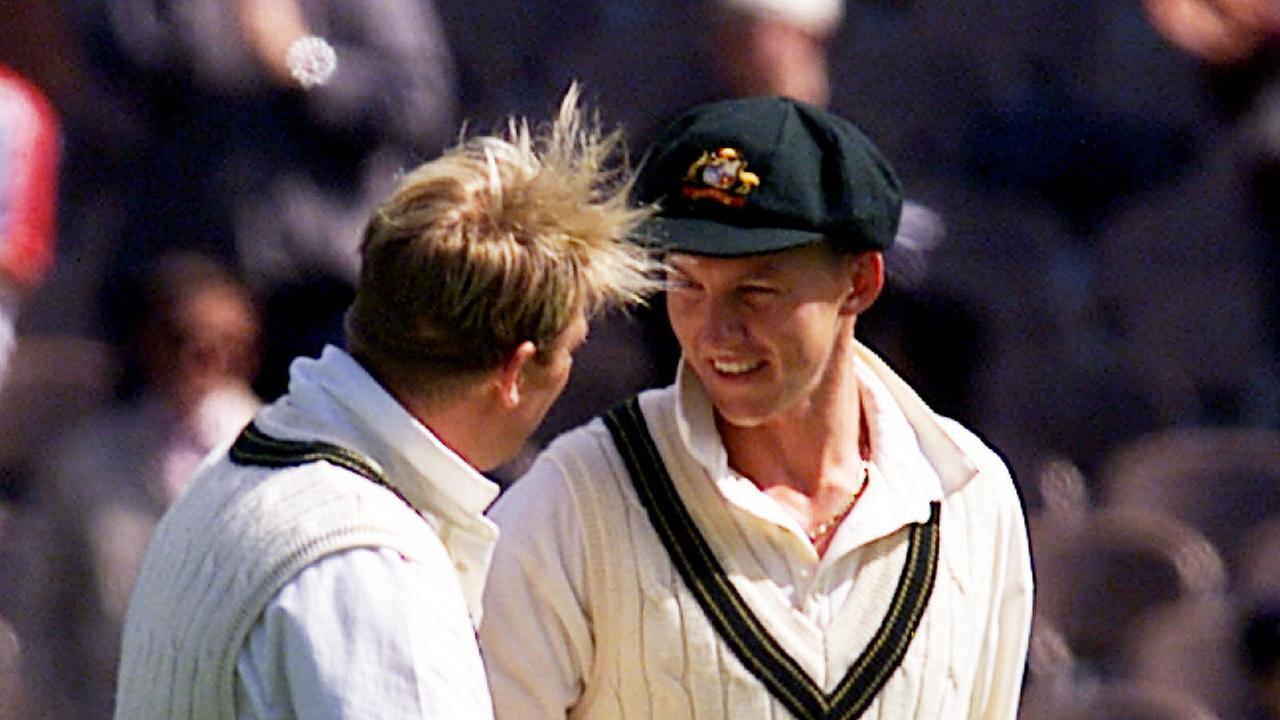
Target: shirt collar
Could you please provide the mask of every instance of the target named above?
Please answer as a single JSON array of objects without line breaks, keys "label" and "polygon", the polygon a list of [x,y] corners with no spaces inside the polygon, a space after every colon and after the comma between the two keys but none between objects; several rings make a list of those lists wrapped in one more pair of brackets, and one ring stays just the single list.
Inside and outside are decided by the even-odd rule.
[{"label": "shirt collar", "polygon": [[977,473],[978,463],[967,454],[952,437],[939,418],[907,383],[894,372],[885,362],[866,346],[855,342],[855,353],[860,369],[860,378],[868,378],[868,382],[861,383],[866,387],[883,389],[883,393],[876,396],[880,408],[897,407],[914,437],[918,450],[936,471],[943,495],[948,495],[964,487]]},{"label": "shirt collar", "polygon": [[846,548],[853,548],[891,534],[909,524],[927,521],[930,513],[929,504],[943,496],[938,472],[922,452],[913,426],[879,377],[864,363],[856,362],[855,369],[870,438],[871,460],[867,489],[849,516],[849,521],[842,524],[828,552],[836,555]]},{"label": "shirt collar", "polygon": [[715,478],[722,477],[729,472],[727,453],[719,436],[715,423],[713,407],[700,381],[682,359],[678,367],[675,384],[676,400],[676,423],[681,440],[695,460]]},{"label": "shirt collar", "polygon": [[[855,367],[871,437],[872,456],[871,481],[851,516],[858,519],[847,524],[852,532],[838,534],[831,550],[839,552],[839,546],[855,547],[889,534],[910,523],[927,521],[930,503],[963,486],[976,472],[976,467],[942,427],[936,416],[897,374],[865,346],[855,342]],[[795,524],[775,503],[761,503],[758,491],[729,467],[726,451],[716,429],[712,404],[698,378],[681,362],[676,379],[676,422],[680,440],[691,455],[709,474],[726,500],[776,523]]]},{"label": "shirt collar", "polygon": [[486,478],[448,447],[392,397],[362,366],[343,350],[327,345],[319,359],[302,358],[294,362],[290,370],[289,396],[295,404],[324,416],[332,413],[325,408],[336,405],[345,410],[360,444],[366,446],[374,458],[383,464],[390,482],[415,506],[462,525],[474,525],[498,494],[498,486]]}]

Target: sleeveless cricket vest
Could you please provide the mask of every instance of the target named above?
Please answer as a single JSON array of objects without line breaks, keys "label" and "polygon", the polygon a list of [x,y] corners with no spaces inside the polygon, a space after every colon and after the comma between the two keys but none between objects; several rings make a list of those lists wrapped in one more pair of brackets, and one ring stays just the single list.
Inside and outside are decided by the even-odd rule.
[{"label": "sleeveless cricket vest", "polygon": [[158,526],[134,591],[133,604],[148,622],[134,625],[126,618],[116,718],[190,718],[234,720],[234,665],[247,635],[274,593],[305,567],[331,554],[358,547],[386,547],[416,560],[429,557],[438,541],[430,525],[385,479],[378,463],[359,453],[324,442],[283,440],[267,436],[251,423],[235,441],[226,458],[199,475]]}]

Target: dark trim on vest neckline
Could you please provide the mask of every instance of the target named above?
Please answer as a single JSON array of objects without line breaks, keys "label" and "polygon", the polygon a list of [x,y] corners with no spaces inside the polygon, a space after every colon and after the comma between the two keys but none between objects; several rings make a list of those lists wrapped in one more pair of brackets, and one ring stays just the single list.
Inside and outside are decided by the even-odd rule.
[{"label": "dark trim on vest neckline", "polygon": [[717,632],[742,663],[795,717],[805,720],[850,720],[862,715],[902,661],[917,630],[932,593],[938,564],[940,502],[931,502],[929,522],[910,525],[906,562],[886,615],[873,638],[830,695],[824,693],[766,629],[739,594],[682,501],[651,436],[636,397],[607,412],[604,419],[652,525],[685,584]]},{"label": "dark trim on vest neckline", "polygon": [[321,441],[303,441],[279,439],[266,434],[251,422],[242,431],[229,449],[229,459],[237,465],[258,466],[273,468],[284,468],[319,462],[327,462],[356,474],[386,489],[416,512],[416,508],[395,488],[387,481],[384,472],[376,461],[360,453],[338,445]]}]

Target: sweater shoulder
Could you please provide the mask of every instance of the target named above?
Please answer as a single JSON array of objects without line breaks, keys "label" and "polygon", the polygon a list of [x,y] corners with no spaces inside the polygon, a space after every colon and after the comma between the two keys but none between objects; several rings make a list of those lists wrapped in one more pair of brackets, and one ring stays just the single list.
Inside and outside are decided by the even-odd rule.
[{"label": "sweater shoulder", "polygon": [[[557,466],[563,482],[578,483],[602,472],[618,477],[625,477],[625,468],[612,434],[601,415],[578,427],[560,435],[541,454],[540,459]],[[674,387],[645,390],[637,396],[649,432],[654,438],[674,432]],[[527,477],[536,477],[545,473],[531,471]]]},{"label": "sweater shoulder", "polygon": [[948,493],[945,502],[952,512],[963,509],[961,516],[967,518],[973,532],[981,534],[992,533],[999,535],[1025,533],[1025,513],[1019,488],[1004,458],[976,433],[955,420],[939,417],[940,425],[973,465],[975,472],[971,479],[957,490]]},{"label": "sweater shoulder", "polygon": [[1008,474],[1006,463],[996,450],[975,432],[958,421],[944,416],[936,416],[939,424],[947,434],[967,455],[978,463],[981,469],[988,469],[995,468],[1002,469]]},{"label": "sweater shoulder", "polygon": [[284,543],[300,547],[317,538],[344,534],[364,536],[359,543],[370,544],[370,537],[381,537],[381,542],[413,556],[416,548],[436,537],[424,519],[388,489],[350,471],[323,461],[279,469],[235,464],[225,457],[205,467],[164,517],[157,531],[158,541],[186,548],[185,552],[244,561],[261,549]]},{"label": "sweater shoulder", "polygon": [[616,463],[616,453],[609,432],[602,419],[596,418],[560,435],[539,454],[528,471],[510,486],[494,504],[487,514],[502,528],[504,540],[515,531],[512,527],[533,527],[549,523],[556,525],[567,521],[576,524],[580,518],[587,493],[597,494],[595,484],[608,483]]}]

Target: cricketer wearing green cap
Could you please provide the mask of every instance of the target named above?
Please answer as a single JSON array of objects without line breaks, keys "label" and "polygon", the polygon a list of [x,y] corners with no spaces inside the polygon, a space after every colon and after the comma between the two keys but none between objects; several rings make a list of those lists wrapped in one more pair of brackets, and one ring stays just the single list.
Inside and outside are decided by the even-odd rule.
[{"label": "cricketer wearing green cap", "polygon": [[668,315],[684,356],[674,385],[642,394],[554,442],[490,512],[503,531],[491,567],[480,634],[498,718],[1013,718],[1016,714],[1032,614],[1032,581],[1025,522],[1010,474],[999,456],[958,423],[935,414],[880,358],[854,338],[855,324],[883,288],[883,252],[893,241],[901,210],[900,185],[885,158],[854,125],[826,110],[783,98],[749,98],[702,105],[677,118],[648,153],[634,188],[637,200],[660,210],[641,235],[666,257]]}]

